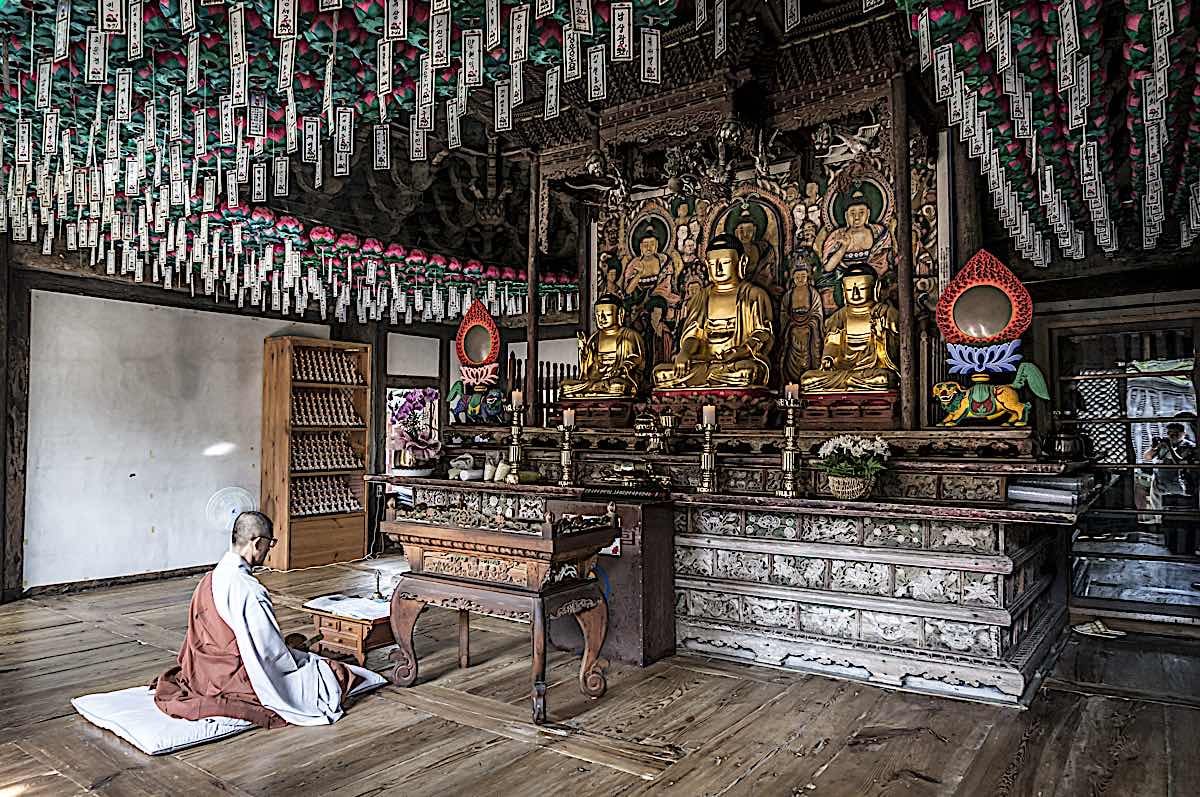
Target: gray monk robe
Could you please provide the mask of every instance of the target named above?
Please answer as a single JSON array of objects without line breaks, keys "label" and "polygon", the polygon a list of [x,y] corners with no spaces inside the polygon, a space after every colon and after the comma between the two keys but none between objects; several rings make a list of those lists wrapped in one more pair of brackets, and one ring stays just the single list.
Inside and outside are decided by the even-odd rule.
[{"label": "gray monk robe", "polygon": [[215,716],[244,719],[266,729],[290,724],[313,725],[331,723],[340,718],[342,697],[352,685],[353,676],[343,664],[287,647],[277,626],[269,597],[237,554],[227,553],[214,572],[203,577],[191,600],[187,634],[176,664],[154,683],[156,705],[169,716],[192,720]]}]

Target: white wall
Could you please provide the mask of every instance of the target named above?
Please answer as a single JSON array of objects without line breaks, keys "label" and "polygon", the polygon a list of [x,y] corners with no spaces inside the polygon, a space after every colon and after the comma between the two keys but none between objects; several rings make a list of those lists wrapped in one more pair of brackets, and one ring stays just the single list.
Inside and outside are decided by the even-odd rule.
[{"label": "white wall", "polygon": [[32,298],[30,396],[24,574],[25,587],[158,571],[214,563],[228,546],[228,535],[207,525],[204,506],[215,491],[226,486],[243,486],[257,499],[259,492],[263,339],[270,335],[291,334],[328,338],[328,327],[152,306],[35,291]]},{"label": "white wall", "polygon": [[393,333],[389,333],[387,348],[387,375],[437,377],[440,372],[438,357],[440,344],[438,339]]}]

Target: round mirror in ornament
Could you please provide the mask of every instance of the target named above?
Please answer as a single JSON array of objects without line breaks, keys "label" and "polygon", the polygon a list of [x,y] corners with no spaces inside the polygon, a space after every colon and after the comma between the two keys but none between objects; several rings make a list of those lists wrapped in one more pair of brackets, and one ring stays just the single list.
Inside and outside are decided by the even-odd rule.
[{"label": "round mirror in ornament", "polygon": [[1013,316],[1013,304],[1006,293],[998,287],[988,284],[978,284],[967,288],[957,297],[952,308],[952,316],[954,324],[961,333],[970,337],[980,339],[992,338],[1001,334],[1008,326]]},{"label": "round mirror in ornament", "polygon": [[456,339],[456,352],[462,365],[470,367],[479,367],[493,364],[498,361],[500,349],[500,338],[498,328],[493,318],[481,301],[477,299],[469,307],[459,327]]},{"label": "round mirror in ornament", "polygon": [[1006,342],[1018,339],[1030,326],[1032,319],[1032,300],[1026,288],[1012,271],[986,250],[979,250],[941,292],[936,309],[936,322],[945,342],[955,344],[986,345]]}]

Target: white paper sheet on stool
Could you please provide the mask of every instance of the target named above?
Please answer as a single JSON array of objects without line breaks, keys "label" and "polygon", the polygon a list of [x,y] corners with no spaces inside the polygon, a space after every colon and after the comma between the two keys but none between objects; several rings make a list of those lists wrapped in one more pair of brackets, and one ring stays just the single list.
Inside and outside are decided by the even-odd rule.
[{"label": "white paper sheet on stool", "polygon": [[316,598],[304,604],[303,608],[322,612],[333,615],[352,619],[371,620],[387,617],[390,611],[389,602],[376,600],[368,597],[360,597],[341,595],[329,595]]}]

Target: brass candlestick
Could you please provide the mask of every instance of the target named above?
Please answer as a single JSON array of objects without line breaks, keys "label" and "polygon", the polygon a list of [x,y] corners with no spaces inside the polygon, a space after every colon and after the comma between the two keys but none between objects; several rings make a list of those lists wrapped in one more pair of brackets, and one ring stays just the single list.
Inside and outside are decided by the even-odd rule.
[{"label": "brass candlestick", "polygon": [[575,428],[560,425],[558,428],[561,434],[560,443],[560,477],[558,481],[558,486],[564,488],[574,487],[575,479],[573,456],[573,446],[572,439],[575,433]]},{"label": "brass candlestick", "polygon": [[717,488],[716,463],[716,453],[715,434],[719,428],[716,423],[699,423],[696,428],[703,434],[702,449],[700,459],[700,484],[697,489],[700,493],[715,493]]},{"label": "brass candlestick", "polygon": [[511,413],[512,420],[511,427],[511,437],[508,452],[509,463],[515,471],[519,471],[523,456],[523,433],[525,408],[523,404],[519,405],[511,404],[505,408]]},{"label": "brass candlestick", "polygon": [[796,423],[796,410],[801,409],[802,403],[799,398],[784,397],[777,400],[777,405],[785,411],[784,438],[784,443],[782,451],[782,487],[776,491],[777,496],[791,498],[799,497],[800,491],[797,487],[797,474],[800,462],[798,439],[798,429]]}]

